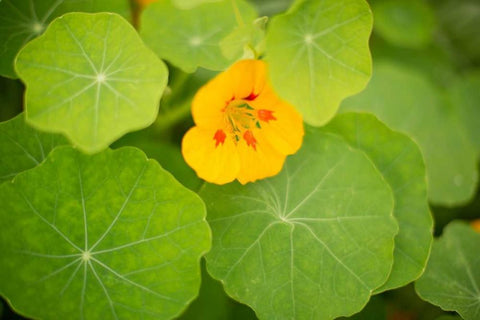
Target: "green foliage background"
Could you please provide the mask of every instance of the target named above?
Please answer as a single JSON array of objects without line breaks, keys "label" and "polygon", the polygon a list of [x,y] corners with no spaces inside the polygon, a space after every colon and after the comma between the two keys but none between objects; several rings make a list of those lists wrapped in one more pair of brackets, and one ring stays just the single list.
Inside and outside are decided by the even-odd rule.
[{"label": "green foliage background", "polygon": [[[160,0],[143,8],[137,2],[124,0],[0,0],[0,290],[2,319],[258,319],[480,319],[480,231],[472,229],[468,222],[480,218],[480,194],[478,187],[480,144],[480,5],[477,0]],[[306,132],[302,149],[289,158],[278,176],[242,186],[235,182],[221,187],[203,182],[185,163],[180,152],[181,137],[192,124],[189,105],[199,87],[240,58],[260,58],[268,62],[272,86],[304,116]]]}]

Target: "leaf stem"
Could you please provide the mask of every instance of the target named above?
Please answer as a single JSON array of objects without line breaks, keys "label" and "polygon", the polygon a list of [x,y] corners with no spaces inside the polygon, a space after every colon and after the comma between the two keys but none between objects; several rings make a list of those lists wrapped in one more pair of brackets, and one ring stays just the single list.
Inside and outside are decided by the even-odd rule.
[{"label": "leaf stem", "polygon": [[236,0],[231,0],[232,5],[235,16],[237,23],[240,27],[243,27],[245,24],[241,15],[240,11],[236,2]]}]

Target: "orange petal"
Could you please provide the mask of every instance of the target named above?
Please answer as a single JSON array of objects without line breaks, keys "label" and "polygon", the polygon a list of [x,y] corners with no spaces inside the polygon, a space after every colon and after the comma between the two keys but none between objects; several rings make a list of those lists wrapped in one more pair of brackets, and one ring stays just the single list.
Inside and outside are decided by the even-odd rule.
[{"label": "orange petal", "polygon": [[[268,177],[278,174],[281,170],[286,157],[274,149],[264,140],[259,137],[256,137],[255,148],[244,139],[240,140],[238,144],[237,143],[238,154],[241,164],[240,170],[238,173],[237,178],[240,183],[244,184]],[[253,136],[258,135],[260,130],[253,130]]]},{"label": "orange petal", "polygon": [[261,95],[258,96],[251,104],[256,110],[272,110],[272,115],[275,119],[265,119],[269,121],[260,121],[262,129],[260,133],[268,142],[274,148],[279,152],[285,155],[293,154],[299,149],[302,143],[304,132],[302,116],[296,111],[294,107],[277,97],[269,85],[266,85]]},{"label": "orange petal", "polygon": [[209,182],[219,184],[224,184],[233,181],[236,177],[240,168],[240,163],[237,151],[235,145],[228,136],[223,142],[219,143],[215,137],[218,136],[218,129],[205,129],[197,127],[192,127],[185,135],[182,141],[182,153],[185,160],[189,166],[193,168],[199,177]]}]

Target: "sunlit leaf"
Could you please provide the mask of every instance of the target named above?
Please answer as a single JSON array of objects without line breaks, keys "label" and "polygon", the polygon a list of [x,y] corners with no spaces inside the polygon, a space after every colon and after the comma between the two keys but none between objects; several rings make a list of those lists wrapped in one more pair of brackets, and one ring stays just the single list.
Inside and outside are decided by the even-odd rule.
[{"label": "sunlit leaf", "polygon": [[394,264],[388,280],[384,285],[375,291],[379,292],[403,286],[415,280],[423,273],[430,251],[431,244],[433,240],[432,234],[433,222],[429,209],[427,199],[425,167],[421,153],[416,144],[405,135],[391,131],[373,116],[368,114],[360,114],[348,113],[337,116],[324,130],[340,135],[353,147],[364,151],[374,163],[392,189],[395,201],[394,208],[394,215],[399,223],[399,232],[395,239]]},{"label": "sunlit leaf", "polygon": [[414,139],[421,149],[426,165],[428,184],[428,197],[431,202],[450,206],[468,201],[474,194],[478,178],[476,162],[476,151],[460,123],[454,109],[442,96],[440,92],[427,77],[413,70],[397,64],[391,61],[378,61],[375,66],[373,77],[366,90],[358,95],[343,101],[342,110],[359,110],[372,112],[391,128],[405,133]]},{"label": "sunlit leaf", "polygon": [[129,5],[128,0],[104,0],[100,1],[96,0],[5,0],[0,2],[0,75],[15,78],[17,77],[14,68],[14,58],[22,46],[42,33],[53,19],[67,12],[73,11],[88,12],[97,12],[106,11],[115,12],[123,15],[124,17],[129,18]]},{"label": "sunlit leaf", "polygon": [[322,125],[328,122],[335,114],[341,101],[346,97],[356,93],[363,89],[370,78],[371,72],[371,60],[368,42],[372,27],[372,17],[368,4],[363,0],[312,0],[310,1],[299,1],[296,6],[285,14],[273,18],[267,31],[266,46],[266,59],[270,65],[270,73],[273,85],[282,97],[294,105],[303,115],[306,122],[313,125]]},{"label": "sunlit leaf", "polygon": [[70,147],[55,148],[42,165],[18,175],[12,183],[5,183],[0,186],[0,223],[4,228],[0,236],[0,249],[2,256],[0,263],[0,291],[16,310],[27,316],[42,319],[167,319],[179,314],[196,295],[200,284],[199,259],[210,247],[210,231],[205,219],[205,208],[199,197],[182,186],[153,160],[148,160],[142,152],[134,148],[123,148],[116,151],[107,150],[93,156],[87,156]]},{"label": "sunlit leaf", "polygon": [[[228,58],[223,55],[220,46],[221,41],[231,33],[238,26],[237,20],[241,18],[244,23],[251,23],[256,17],[256,13],[253,7],[244,1],[235,1],[236,7],[232,5],[233,1],[226,1],[211,3],[205,3],[188,10],[183,10],[176,7],[169,0],[153,3],[142,12],[140,33],[145,42],[162,58],[167,60],[176,66],[187,72],[193,72],[199,67],[214,70],[224,70],[234,61],[240,57],[240,55]],[[239,10],[236,16],[235,7]]]},{"label": "sunlit leaf", "polygon": [[16,63],[17,72],[27,86],[26,97],[26,121],[37,128],[54,132],[62,132],[75,144],[87,152],[96,152],[102,150],[115,140],[127,132],[145,127],[152,123],[156,117],[160,98],[166,85],[168,71],[163,62],[143,44],[135,30],[129,23],[116,14],[104,13],[95,14],[71,13],[58,18],[50,25],[45,34],[26,45],[19,53]]},{"label": "sunlit leaf", "polygon": [[374,2],[372,7],[375,19],[374,27],[376,32],[390,42],[400,46],[417,48],[426,46],[431,42],[434,30],[436,25],[434,13],[432,9],[427,3],[422,0],[404,0],[400,1],[394,0],[381,0]]},{"label": "sunlit leaf", "polygon": [[416,290],[420,297],[425,300],[446,310],[458,312],[464,320],[475,320],[480,318],[480,261],[478,251],[480,244],[480,233],[476,232],[469,225],[459,222],[452,222],[445,228],[442,236],[434,242],[432,252],[425,273],[416,283]]},{"label": "sunlit leaf", "polygon": [[172,1],[178,8],[185,9],[190,9],[194,7],[204,3],[218,2],[225,1],[223,0],[172,0]]},{"label": "sunlit leaf", "polygon": [[61,135],[40,132],[32,128],[25,123],[23,113],[13,119],[0,123],[0,182],[13,179],[18,173],[34,167],[40,164],[54,147],[61,145],[68,144],[68,141]]},{"label": "sunlit leaf", "polygon": [[281,173],[275,177],[242,186],[235,182],[225,186],[206,185],[200,192],[208,208],[208,222],[212,228],[213,238],[212,251],[206,256],[208,272],[215,278],[223,282],[227,293],[235,299],[252,307],[260,319],[329,319],[358,312],[367,302],[372,292],[387,280],[393,261],[393,240],[398,228],[392,214],[393,198],[391,190],[378,171],[364,153],[353,149],[339,137],[313,130],[307,133],[302,149],[293,156],[289,157]]}]

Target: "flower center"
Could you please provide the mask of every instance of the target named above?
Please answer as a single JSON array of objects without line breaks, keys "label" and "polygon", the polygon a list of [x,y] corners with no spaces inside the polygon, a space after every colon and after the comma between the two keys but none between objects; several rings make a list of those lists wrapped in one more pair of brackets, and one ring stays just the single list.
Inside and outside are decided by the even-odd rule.
[{"label": "flower center", "polygon": [[226,106],[224,111],[225,115],[225,121],[230,132],[235,136],[235,140],[239,141],[241,135],[244,131],[253,129],[254,127],[261,128],[260,123],[256,116],[256,109],[250,106],[246,100],[241,99],[239,100],[233,100]]},{"label": "flower center", "polygon": [[251,92],[250,96],[240,99],[233,98],[227,102],[225,108],[221,111],[224,113],[225,131],[221,129],[217,130],[213,138],[216,142],[214,146],[218,147],[218,145],[223,144],[228,133],[231,137],[236,145],[242,139],[251,147],[255,150],[257,142],[252,131],[254,129],[262,129],[261,121],[267,123],[272,120],[277,120],[273,114],[274,111],[266,109],[256,109],[249,104],[259,96]]}]

